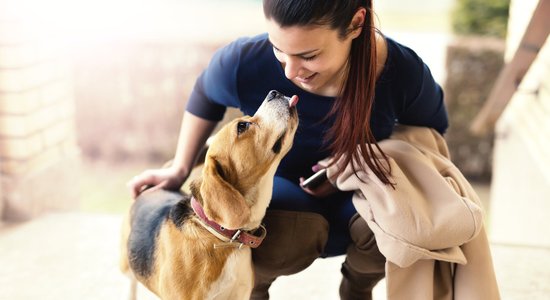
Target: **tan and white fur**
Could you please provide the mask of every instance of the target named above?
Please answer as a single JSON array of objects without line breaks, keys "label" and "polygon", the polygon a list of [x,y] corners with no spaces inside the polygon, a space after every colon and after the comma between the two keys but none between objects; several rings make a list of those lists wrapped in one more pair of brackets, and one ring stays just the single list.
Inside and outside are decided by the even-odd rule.
[{"label": "tan and white fur", "polygon": [[206,155],[201,177],[192,183],[190,196],[162,190],[146,191],[136,199],[123,227],[121,265],[122,271],[130,274],[162,299],[249,299],[254,280],[250,248],[246,246],[241,248],[228,246],[207,229],[190,207],[189,200],[192,195],[201,204],[207,217],[225,228],[252,231],[259,227],[271,199],[274,174],[281,160],[291,147],[298,122],[296,109],[297,97],[288,98],[275,91],[271,91],[255,114],[238,118],[225,125],[215,136]]}]

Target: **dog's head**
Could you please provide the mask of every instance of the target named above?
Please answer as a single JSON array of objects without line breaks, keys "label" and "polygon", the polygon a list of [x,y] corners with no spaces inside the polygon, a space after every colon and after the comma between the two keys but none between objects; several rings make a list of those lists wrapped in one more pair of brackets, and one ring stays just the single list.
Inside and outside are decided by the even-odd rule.
[{"label": "dog's head", "polygon": [[202,180],[197,188],[203,203],[204,210],[208,218],[229,229],[236,229],[240,228],[251,229],[259,225],[271,198],[272,192],[273,179],[276,169],[284,155],[290,150],[298,124],[298,118],[296,109],[297,97],[289,98],[276,91],[270,91],[255,115],[238,118],[227,124],[216,134],[206,155],[202,176]]}]

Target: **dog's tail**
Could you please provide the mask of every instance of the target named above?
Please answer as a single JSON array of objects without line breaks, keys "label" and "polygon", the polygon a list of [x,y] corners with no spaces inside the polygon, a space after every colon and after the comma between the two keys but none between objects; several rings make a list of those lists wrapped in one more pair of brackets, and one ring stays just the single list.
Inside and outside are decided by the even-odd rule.
[{"label": "dog's tail", "polygon": [[137,298],[137,286],[138,282],[134,275],[131,278],[131,282],[128,299],[131,300],[136,300]]}]

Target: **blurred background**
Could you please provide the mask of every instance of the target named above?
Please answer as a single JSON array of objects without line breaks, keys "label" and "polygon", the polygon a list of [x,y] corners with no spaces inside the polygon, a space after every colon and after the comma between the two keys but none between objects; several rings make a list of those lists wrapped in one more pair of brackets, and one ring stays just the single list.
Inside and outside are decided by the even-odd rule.
[{"label": "blurred background", "polygon": [[[60,299],[83,298],[84,293],[92,299],[121,299],[126,282],[116,269],[120,218],[132,202],[125,181],[147,168],[156,168],[173,157],[186,100],[196,79],[216,49],[241,36],[259,34],[265,30],[260,0],[48,0],[0,0],[0,266],[0,299],[34,299],[38,293]],[[385,34],[414,49],[427,64],[444,90],[451,123],[446,137],[453,160],[475,187],[484,203],[494,251],[500,251],[503,262],[515,252],[501,245],[520,247],[530,257],[550,257],[550,228],[546,222],[550,206],[546,193],[550,191],[550,83],[549,79],[550,53],[546,41],[550,24],[539,15],[550,15],[546,0],[428,0],[424,1],[374,0],[378,28]],[[517,284],[507,275],[499,275],[511,299],[528,291],[550,293],[550,286],[529,275],[525,283]],[[28,276],[38,276],[40,284],[36,289],[24,289]],[[522,268],[505,263],[495,266],[503,270]],[[540,271],[535,278],[550,278],[549,271]],[[541,260],[536,264],[550,268],[550,259]],[[68,278],[79,281],[76,286],[67,287]],[[52,284],[64,286],[62,290],[51,289]],[[52,277],[51,270],[57,270],[60,275]],[[280,299],[287,298],[280,287]]]}]

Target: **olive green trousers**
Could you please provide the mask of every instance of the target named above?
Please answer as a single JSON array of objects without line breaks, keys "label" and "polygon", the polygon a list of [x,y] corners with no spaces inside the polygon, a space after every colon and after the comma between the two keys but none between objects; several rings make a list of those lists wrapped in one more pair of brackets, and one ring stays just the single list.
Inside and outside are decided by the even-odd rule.
[{"label": "olive green trousers", "polygon": [[[297,273],[307,268],[316,259],[321,255],[328,238],[329,225],[326,219],[321,215],[316,213],[275,210],[268,210],[264,220],[268,233],[262,245],[252,251],[255,276],[255,285],[250,299],[269,299],[269,288],[276,278],[282,275],[289,275]],[[379,251],[373,234],[364,220],[357,213],[350,221],[350,232],[353,242],[348,248],[346,257],[341,269],[343,277],[339,291],[341,299],[372,299],[372,289],[380,279],[384,278],[385,258]]]}]

